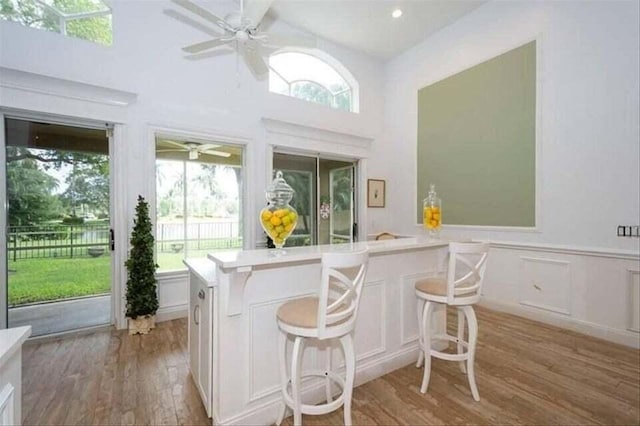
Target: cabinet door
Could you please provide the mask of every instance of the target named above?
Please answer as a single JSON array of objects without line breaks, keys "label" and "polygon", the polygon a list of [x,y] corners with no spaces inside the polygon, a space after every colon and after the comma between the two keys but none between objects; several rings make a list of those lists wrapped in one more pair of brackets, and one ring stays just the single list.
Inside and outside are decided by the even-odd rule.
[{"label": "cabinet door", "polygon": [[200,359],[199,372],[199,377],[198,381],[200,385],[200,389],[203,397],[207,414],[211,416],[210,410],[211,404],[211,350],[212,330],[211,313],[212,291],[202,282],[198,294],[199,302],[201,307],[200,312],[199,338],[200,348],[199,361]]},{"label": "cabinet door", "polygon": [[200,349],[199,339],[200,307],[198,296],[198,292],[200,287],[198,277],[194,274],[190,272],[189,287],[189,324],[188,329],[189,345],[189,360],[192,377],[197,387],[198,386],[199,372],[199,361]]},{"label": "cabinet door", "polygon": [[0,426],[8,426],[16,424],[15,414],[14,411],[15,407],[14,396],[14,387],[8,382],[0,392]]}]

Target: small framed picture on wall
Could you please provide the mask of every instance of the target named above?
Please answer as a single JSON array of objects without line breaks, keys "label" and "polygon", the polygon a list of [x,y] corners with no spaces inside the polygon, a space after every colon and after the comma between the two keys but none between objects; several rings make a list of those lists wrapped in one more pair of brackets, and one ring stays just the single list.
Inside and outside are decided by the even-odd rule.
[{"label": "small framed picture on wall", "polygon": [[367,203],[368,207],[377,208],[385,208],[385,180],[373,179],[368,179],[367,190],[368,194]]}]

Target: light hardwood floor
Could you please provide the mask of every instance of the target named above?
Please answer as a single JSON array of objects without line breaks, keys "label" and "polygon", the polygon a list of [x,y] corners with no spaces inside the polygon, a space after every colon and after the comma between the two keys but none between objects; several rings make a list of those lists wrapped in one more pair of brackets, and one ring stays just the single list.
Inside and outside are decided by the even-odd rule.
[{"label": "light hardwood floor", "polygon": [[[513,316],[477,308],[480,332],[476,361],[476,374],[481,400],[478,404],[472,400],[466,378],[453,362],[434,360],[429,391],[425,396],[419,393],[422,371],[410,365],[355,389],[353,399],[353,419],[356,424],[624,424],[640,425],[640,351],[624,347]],[[28,343],[24,351],[23,419],[26,424],[207,424],[206,416],[188,372],[186,345],[186,319],[162,323],[149,336],[130,336],[120,331],[104,331],[49,341]],[[324,416],[304,416],[303,421],[307,425],[341,424],[343,415],[340,411]],[[449,322],[453,334],[456,323],[452,317]]]}]

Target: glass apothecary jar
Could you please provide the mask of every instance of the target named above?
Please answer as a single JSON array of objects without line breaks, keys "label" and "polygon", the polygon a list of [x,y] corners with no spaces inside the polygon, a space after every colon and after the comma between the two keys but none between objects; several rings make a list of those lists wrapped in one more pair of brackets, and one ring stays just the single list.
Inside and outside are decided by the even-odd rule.
[{"label": "glass apothecary jar", "polygon": [[427,197],[423,201],[423,225],[427,231],[428,229],[429,237],[435,239],[439,238],[439,235],[442,223],[442,206],[441,200],[437,195],[434,184],[430,184],[430,190]]},{"label": "glass apothecary jar", "polygon": [[260,223],[266,233],[272,240],[276,248],[281,251],[287,239],[293,232],[297,224],[298,219],[298,215],[296,211],[290,204],[295,192],[291,186],[287,184],[281,171],[277,171],[276,176],[266,191],[266,198],[268,205],[260,211]]}]

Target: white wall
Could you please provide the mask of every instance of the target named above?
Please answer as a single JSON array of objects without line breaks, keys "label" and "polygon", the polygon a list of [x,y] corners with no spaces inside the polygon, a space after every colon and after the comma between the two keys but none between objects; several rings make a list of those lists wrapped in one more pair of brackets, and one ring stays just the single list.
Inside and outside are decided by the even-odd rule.
[{"label": "white wall", "polygon": [[[184,60],[180,47],[206,40],[207,36],[165,15],[163,9],[176,6],[167,1],[145,1],[113,0],[113,45],[108,47],[0,20],[0,66],[135,93],[138,100],[126,109],[124,146],[117,151],[124,155],[119,158],[122,186],[117,198],[121,200],[115,207],[115,214],[131,226],[135,201],[139,193],[153,201],[155,180],[154,147],[148,135],[152,126],[169,127],[212,133],[216,132],[248,138],[251,158],[251,192],[255,206],[263,205],[267,165],[265,133],[261,118],[268,117],[332,131],[374,138],[381,132],[383,69],[381,63],[361,54],[319,39],[318,47],[345,65],[360,83],[360,114],[353,114],[270,93],[267,81],[256,81],[242,61],[237,62],[234,54],[198,61]],[[215,1],[206,6],[220,16],[237,9],[237,2]],[[296,32],[291,27],[275,22],[269,30],[275,32]],[[166,293],[171,300],[177,297],[175,279],[171,279]],[[56,107],[42,105],[43,112],[56,113]],[[179,297],[186,302],[186,293]],[[0,94],[0,108],[4,104]],[[256,233],[260,225],[255,221]],[[175,309],[173,302],[167,304]]]},{"label": "white wall", "polygon": [[[539,42],[539,89],[538,96],[540,118],[538,140],[541,156],[537,159],[541,185],[537,188],[541,209],[537,232],[507,231],[477,228],[444,228],[443,237],[472,238],[506,242],[495,245],[487,272],[484,294],[487,305],[637,347],[640,343],[637,320],[640,307],[636,302],[640,275],[639,238],[617,238],[617,225],[637,225],[640,216],[639,85],[639,39],[638,2],[573,2],[513,1],[487,3],[385,65],[385,113],[384,134],[375,144],[369,167],[371,177],[387,178],[387,209],[369,210],[369,231],[391,230],[406,233],[424,232],[415,220],[416,179],[417,91],[421,88],[535,39]],[[447,194],[442,192],[444,217],[446,222]]]},{"label": "white wall", "polygon": [[[540,92],[541,131],[537,138],[543,153],[539,160],[542,183],[540,189],[541,221],[539,233],[464,231],[465,236],[498,240],[526,241],[632,250],[638,248],[638,239],[616,238],[617,224],[637,225],[640,214],[639,127],[638,2],[573,2],[514,1],[488,3],[388,63],[385,70],[385,135],[375,146],[375,153],[369,167],[371,173],[388,179],[388,204],[395,207],[370,212],[369,221],[373,231],[385,228],[382,224],[394,223],[393,230],[415,232],[416,165],[415,160],[417,129],[417,91],[421,88],[537,38],[540,44]],[[442,193],[443,211],[446,218],[446,194]]]},{"label": "white wall", "polygon": [[[501,232],[477,229],[445,230],[444,236],[487,239],[511,242],[496,249],[486,286],[487,299],[521,313],[531,286],[537,285],[535,273],[523,277],[523,271],[534,270],[530,258],[559,261],[573,271],[583,271],[583,265],[595,258],[603,270],[615,271],[611,280],[595,280],[580,272],[567,275],[565,267],[549,268],[549,285],[565,281],[561,290],[573,299],[553,311],[534,310],[539,318],[566,324],[586,324],[604,336],[613,329],[621,342],[638,344],[630,322],[639,306],[627,303],[638,288],[638,240],[615,237],[617,224],[637,224],[640,211],[639,130],[638,2],[489,2],[385,65],[358,53],[321,41],[319,46],[342,62],[360,82],[360,114],[351,114],[268,93],[266,82],[256,82],[241,61],[237,70],[233,54],[194,63],[181,58],[180,47],[207,38],[161,13],[170,2],[113,0],[114,45],[106,47],[0,21],[0,66],[137,93],[137,101],[125,110],[124,148],[119,151],[120,186],[115,214],[131,225],[134,198],[140,193],[152,199],[154,188],[154,147],[148,136],[151,125],[227,133],[250,138],[253,204],[262,204],[268,152],[262,116],[374,139],[367,177],[387,179],[387,208],[367,209],[370,233],[385,230],[412,234],[423,230],[415,222],[417,103],[417,89],[534,39],[540,40],[540,123],[541,221],[538,232]],[[186,300],[186,286],[174,277],[161,284],[161,298],[168,314],[178,312]],[[215,2],[209,7],[222,15],[236,7],[234,2]],[[558,302],[558,293],[541,295],[541,304]],[[522,252],[514,243],[536,244]],[[275,24],[272,30],[293,31],[286,26]],[[50,103],[41,108],[56,112]],[[603,306],[614,315],[603,314]],[[446,194],[442,194],[446,215]]]}]

